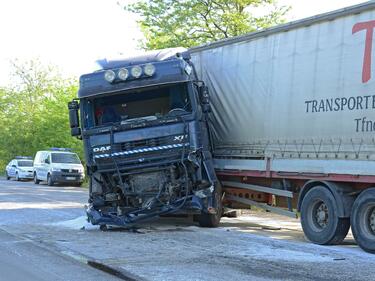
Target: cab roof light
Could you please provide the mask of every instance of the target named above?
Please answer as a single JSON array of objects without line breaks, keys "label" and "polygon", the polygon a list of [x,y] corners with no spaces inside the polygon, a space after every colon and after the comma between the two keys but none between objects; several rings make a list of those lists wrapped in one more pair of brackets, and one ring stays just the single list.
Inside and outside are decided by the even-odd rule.
[{"label": "cab roof light", "polygon": [[129,73],[128,69],[124,68],[122,68],[118,71],[117,75],[120,80],[124,81],[128,78],[129,74]]},{"label": "cab roof light", "polygon": [[144,68],[144,72],[147,76],[151,76],[154,75],[155,71],[155,66],[153,64],[149,63],[148,63],[146,64],[145,64]]},{"label": "cab roof light", "polygon": [[142,68],[139,66],[135,66],[131,68],[131,75],[135,78],[139,78],[142,74]]},{"label": "cab roof light", "polygon": [[111,83],[115,80],[116,76],[115,72],[111,70],[107,70],[106,72],[105,70],[104,76],[105,80],[110,83]]}]

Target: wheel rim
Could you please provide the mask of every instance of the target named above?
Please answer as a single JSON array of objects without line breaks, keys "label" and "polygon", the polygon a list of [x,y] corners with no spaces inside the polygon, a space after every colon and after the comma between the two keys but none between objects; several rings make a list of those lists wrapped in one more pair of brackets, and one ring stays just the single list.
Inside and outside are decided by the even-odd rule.
[{"label": "wheel rim", "polygon": [[329,222],[329,212],[328,207],[325,202],[321,201],[322,200],[317,200],[311,205],[309,218],[310,220],[310,224],[314,229],[316,231],[322,231],[328,226]]},{"label": "wheel rim", "polygon": [[373,234],[375,234],[375,208],[373,208],[371,213],[370,214],[369,221],[370,229]]},{"label": "wheel rim", "polygon": [[371,203],[373,204],[368,204],[365,206],[365,210],[364,215],[362,218],[362,225],[364,225],[364,233],[367,238],[370,239],[374,240],[375,238],[375,203]]}]

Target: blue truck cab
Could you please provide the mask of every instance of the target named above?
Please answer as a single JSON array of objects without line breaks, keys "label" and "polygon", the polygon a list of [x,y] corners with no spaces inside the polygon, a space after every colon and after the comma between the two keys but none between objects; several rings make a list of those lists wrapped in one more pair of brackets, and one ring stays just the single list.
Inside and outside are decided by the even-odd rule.
[{"label": "blue truck cab", "polygon": [[169,214],[193,214],[201,226],[214,227],[219,224],[222,210],[221,203],[222,190],[214,171],[211,150],[207,115],[210,111],[208,90],[202,81],[198,81],[189,53],[185,51],[181,52],[171,49],[147,52],[140,56],[115,60],[99,60],[100,70],[81,76],[78,98],[68,104],[71,130],[71,135],[82,139],[84,148],[88,175],[90,179],[89,205],[86,211],[91,223],[103,226],[125,226],[148,218]]}]

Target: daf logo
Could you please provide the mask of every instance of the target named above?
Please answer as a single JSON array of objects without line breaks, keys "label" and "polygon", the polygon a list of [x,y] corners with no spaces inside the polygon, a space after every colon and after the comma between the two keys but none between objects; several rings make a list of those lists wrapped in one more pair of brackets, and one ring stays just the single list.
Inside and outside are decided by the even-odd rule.
[{"label": "daf logo", "polygon": [[184,139],[184,135],[179,135],[181,136],[176,136],[174,137],[174,141],[179,141],[180,142]]},{"label": "daf logo", "polygon": [[104,146],[100,147],[97,147],[93,148],[93,152],[95,153],[99,152],[103,152],[107,151],[111,149],[111,146]]}]

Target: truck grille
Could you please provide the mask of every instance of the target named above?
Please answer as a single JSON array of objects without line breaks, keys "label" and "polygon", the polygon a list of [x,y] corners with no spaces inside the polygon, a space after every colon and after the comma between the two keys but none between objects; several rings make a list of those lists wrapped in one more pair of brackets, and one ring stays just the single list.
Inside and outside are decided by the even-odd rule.
[{"label": "truck grille", "polygon": [[111,151],[107,151],[106,153],[102,153],[94,154],[94,159],[106,158],[120,156],[127,156],[148,153],[177,149],[180,149],[189,145],[187,141],[187,135],[183,135],[175,135],[157,138],[143,139],[143,140],[127,142],[119,144],[114,144]]},{"label": "truck grille", "polygon": [[185,140],[186,140],[187,136],[181,135],[172,135],[174,136],[169,136],[157,138],[146,139],[142,140],[123,143],[121,145],[121,149],[122,151],[126,151],[135,149],[139,148],[156,147],[167,145],[180,144]]},{"label": "truck grille", "polygon": [[187,135],[172,135],[172,136],[129,142],[112,145],[112,151],[107,151],[103,153],[94,154],[93,157],[98,166],[99,169],[112,169],[115,165],[113,160],[115,160],[118,167],[127,169],[134,165],[138,167],[145,165],[152,165],[158,163],[167,161],[172,162],[178,161],[181,157],[181,153],[186,149],[185,154],[189,151],[189,144]]},{"label": "truck grille", "polygon": [[117,152],[113,152],[110,154],[108,153],[96,155],[93,157],[96,159],[102,158],[106,158],[120,156],[134,155],[144,153],[156,152],[164,150],[170,150],[180,148],[180,149],[189,145],[189,143],[182,143],[180,144],[170,144],[166,145],[149,147],[145,147],[129,150]]}]

